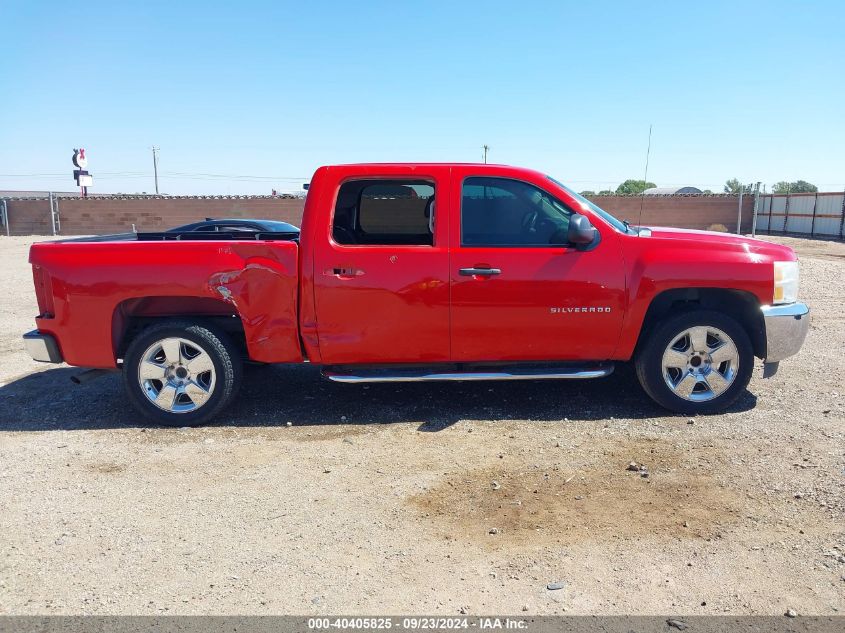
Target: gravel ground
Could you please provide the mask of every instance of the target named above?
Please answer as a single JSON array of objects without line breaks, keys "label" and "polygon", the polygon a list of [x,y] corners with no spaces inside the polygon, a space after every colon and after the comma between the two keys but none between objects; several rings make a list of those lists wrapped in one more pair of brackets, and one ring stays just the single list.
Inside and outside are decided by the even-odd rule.
[{"label": "gravel ground", "polygon": [[[783,363],[776,378],[763,381],[758,370],[748,393],[725,415],[691,418],[667,415],[646,399],[628,366],[606,379],[584,383],[551,382],[352,386],[322,382],[313,367],[249,367],[240,401],[213,426],[199,429],[150,429],[126,406],[117,374],[77,387],[67,379],[77,370],[36,364],[23,352],[19,334],[31,328],[36,310],[26,252],[32,238],[0,238],[0,500],[0,614],[361,614],[398,613],[783,614],[789,607],[802,615],[845,612],[845,388],[840,364],[845,341],[845,243],[780,238],[802,255],[802,296],[814,309],[810,335],[801,355]],[[648,479],[625,469],[632,459],[649,467]]]}]

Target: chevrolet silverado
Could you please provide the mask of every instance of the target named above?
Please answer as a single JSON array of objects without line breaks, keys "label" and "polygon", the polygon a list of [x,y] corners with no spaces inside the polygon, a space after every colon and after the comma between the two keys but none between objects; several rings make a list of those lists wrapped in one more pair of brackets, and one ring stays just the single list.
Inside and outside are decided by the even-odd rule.
[{"label": "chevrolet silverado", "polygon": [[618,362],[633,361],[644,392],[665,408],[687,414],[716,412],[730,405],[748,386],[756,357],[764,359],[764,375],[773,375],[779,361],[799,351],[808,330],[809,308],[798,301],[798,262],[792,248],[728,234],[628,225],[542,172],[487,164],[367,164],[320,167],[311,180],[300,231],[137,233],[36,243],[30,253],[39,311],[36,329],[23,337],[35,360],[93,368],[121,370],[128,400],[140,412],[158,423],[183,426],[205,423],[232,402],[241,381],[243,362],[318,364],[328,379],[350,383],[395,381],[577,379],[606,377]]}]

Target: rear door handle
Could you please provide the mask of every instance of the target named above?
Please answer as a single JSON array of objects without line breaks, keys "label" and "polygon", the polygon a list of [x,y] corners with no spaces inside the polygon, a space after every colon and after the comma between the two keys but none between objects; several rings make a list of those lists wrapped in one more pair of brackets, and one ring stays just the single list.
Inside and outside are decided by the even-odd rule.
[{"label": "rear door handle", "polygon": [[501,269],[495,268],[480,268],[472,267],[470,268],[465,268],[459,269],[459,274],[463,276],[490,276],[497,275],[501,274]]}]

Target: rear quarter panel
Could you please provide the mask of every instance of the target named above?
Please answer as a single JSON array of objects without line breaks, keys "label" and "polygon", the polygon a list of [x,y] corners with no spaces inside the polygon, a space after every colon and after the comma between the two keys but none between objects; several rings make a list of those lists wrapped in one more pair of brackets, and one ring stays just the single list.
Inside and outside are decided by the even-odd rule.
[{"label": "rear quarter panel", "polygon": [[107,368],[116,366],[116,331],[120,320],[119,306],[128,300],[152,297],[176,297],[212,299],[242,320],[249,358],[263,362],[296,362],[302,360],[297,324],[298,246],[295,242],[173,242],[137,242],[41,243],[33,245],[30,252],[30,262],[48,273],[53,297],[53,318],[36,318],[39,331],[52,334],[57,338],[65,361],[72,365]]}]

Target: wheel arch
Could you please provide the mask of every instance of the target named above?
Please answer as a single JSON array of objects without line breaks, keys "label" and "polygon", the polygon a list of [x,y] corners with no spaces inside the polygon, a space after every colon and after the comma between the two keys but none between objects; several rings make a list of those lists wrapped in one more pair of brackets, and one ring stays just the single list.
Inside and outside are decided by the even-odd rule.
[{"label": "wheel arch", "polygon": [[653,298],[645,314],[635,348],[635,355],[660,322],[668,316],[683,311],[690,311],[704,309],[719,311],[736,319],[749,336],[755,356],[764,359],[766,352],[766,340],[765,325],[758,298],[753,293],[736,289],[691,287],[665,290]]},{"label": "wheel arch", "polygon": [[189,296],[145,296],[123,300],[115,306],[112,317],[112,346],[115,359],[122,359],[130,343],[141,332],[151,325],[169,320],[186,320],[214,327],[227,333],[236,345],[244,358],[248,357],[248,350],[243,322],[239,314],[230,303],[213,298]]}]

